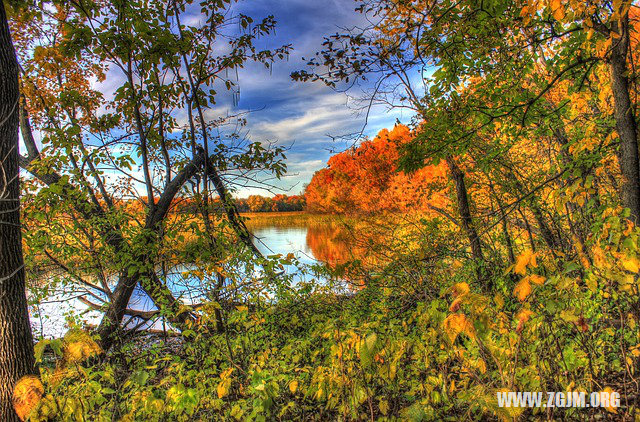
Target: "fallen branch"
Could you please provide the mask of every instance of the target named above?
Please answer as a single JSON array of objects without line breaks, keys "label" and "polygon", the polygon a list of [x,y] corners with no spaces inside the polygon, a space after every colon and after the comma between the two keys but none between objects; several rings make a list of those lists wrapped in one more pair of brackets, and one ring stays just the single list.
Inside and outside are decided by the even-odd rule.
[{"label": "fallen branch", "polygon": [[[124,312],[125,314],[133,317],[137,317],[147,321],[153,318],[159,314],[159,311],[145,311],[130,309],[126,308]],[[106,303],[101,306],[89,300],[83,296],[79,296],[77,299],[92,309],[95,310],[104,312],[105,308],[107,305]]]}]

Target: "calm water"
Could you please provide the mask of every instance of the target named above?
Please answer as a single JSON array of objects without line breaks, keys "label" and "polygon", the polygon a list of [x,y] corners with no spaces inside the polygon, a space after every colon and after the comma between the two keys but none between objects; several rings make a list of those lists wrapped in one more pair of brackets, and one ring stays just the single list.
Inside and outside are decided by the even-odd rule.
[{"label": "calm water", "polygon": [[[294,253],[297,259],[303,264],[313,264],[323,261],[331,261],[331,254],[327,254],[327,242],[331,241],[331,229],[314,226],[314,228],[300,227],[279,227],[275,226],[260,228],[253,231],[258,249],[265,255],[269,255]],[[37,306],[33,306],[30,310],[34,336],[57,337],[64,335],[68,328],[67,319],[73,315],[88,324],[94,325],[99,323],[101,316],[100,312],[89,310],[87,306],[77,299],[79,294],[68,290],[52,295]],[[129,308],[143,310],[153,310],[154,306],[151,300],[140,288],[136,288],[129,304]],[[179,285],[170,278],[168,282],[170,288],[186,303],[193,303],[199,299],[191,294],[192,290],[183,285]],[[296,278],[296,267],[288,266],[285,270]],[[162,322],[157,322],[153,328],[162,328]]]}]

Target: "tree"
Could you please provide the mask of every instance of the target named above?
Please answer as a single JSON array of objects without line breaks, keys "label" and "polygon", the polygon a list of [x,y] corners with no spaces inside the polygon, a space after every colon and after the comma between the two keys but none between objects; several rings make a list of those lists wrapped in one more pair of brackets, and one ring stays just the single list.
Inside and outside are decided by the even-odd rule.
[{"label": "tree", "polygon": [[330,157],[327,168],[317,171],[304,192],[309,211],[336,213],[345,213],[416,212],[431,214],[437,209],[441,211],[449,206],[444,187],[446,171],[444,163],[436,166],[426,166],[411,174],[399,171],[397,164],[399,153],[402,147],[413,139],[414,134],[405,125],[396,125],[392,130],[382,129],[374,139],[361,142],[358,146]]},{"label": "tree", "polygon": [[[406,5],[389,1],[361,1],[356,9],[364,13],[371,13],[377,22],[364,29],[358,28],[346,34],[337,34],[326,39],[324,43],[326,49],[307,64],[314,68],[325,68],[327,71],[299,71],[292,74],[293,78],[299,80],[320,80],[331,86],[352,80],[374,78],[374,87],[369,104],[379,101],[393,107],[408,108],[416,112],[421,122],[427,122],[430,118],[424,95],[415,88],[409,73],[417,67],[424,74],[429,56],[423,56],[420,45],[422,41],[420,31],[428,16],[436,6],[447,8],[435,2],[430,6],[421,2]],[[465,228],[473,256],[479,260],[483,259],[481,242],[472,217],[464,174],[454,162],[453,153],[448,153],[446,157],[458,204],[457,210],[460,215],[461,226]],[[417,157],[414,162],[415,166],[404,166],[405,170],[414,170],[425,165],[425,157]],[[416,14],[422,14],[422,24],[415,25]]]},{"label": "tree", "polygon": [[[550,250],[582,254],[592,214],[579,208],[598,208],[613,191],[602,187],[620,175],[622,181],[613,183],[617,200],[630,210],[631,220],[637,220],[638,163],[635,72],[632,17],[639,9],[630,1],[563,2],[551,1],[452,2],[444,0],[400,2],[381,0],[362,0],[357,9],[367,14],[373,25],[325,38],[324,50],[308,63],[313,70],[293,73],[294,79],[321,80],[332,86],[361,79],[372,80],[372,100],[415,111],[418,133],[399,156],[400,168],[411,172],[435,161],[454,159],[464,176],[455,181],[459,220],[468,222],[473,229],[465,231],[477,257],[491,230],[505,218],[509,224],[527,228],[534,249],[539,237]],[[610,167],[611,156],[617,157],[618,170]],[[541,163],[531,167],[528,160]],[[549,200],[538,199],[543,192]],[[491,177],[492,191],[486,177]]]},{"label": "tree", "polygon": [[247,198],[246,202],[251,212],[258,212],[277,211],[277,209],[273,209],[274,205],[274,198],[265,197],[258,195],[251,195]]},{"label": "tree", "polygon": [[614,10],[609,19],[609,25],[597,25],[598,30],[603,32],[611,41],[612,46],[609,55],[609,62],[611,77],[611,84],[614,101],[614,112],[616,127],[621,143],[618,155],[619,165],[623,176],[622,191],[622,197],[624,205],[631,210],[631,217],[636,223],[640,223],[640,162],[638,148],[638,127],[634,107],[631,100],[632,91],[629,76],[632,67],[629,62],[631,57],[630,48],[631,41],[630,34],[629,12],[632,5],[632,1],[619,2],[616,10],[614,1]]},{"label": "tree", "polygon": [[22,243],[20,219],[20,195],[18,157],[18,105],[19,99],[18,66],[12,42],[4,6],[4,2],[0,2],[0,156],[2,160],[0,164],[0,333],[0,419],[4,421],[19,420],[13,409],[12,400],[14,386],[19,379],[26,375],[34,373],[34,359],[33,342],[28,312],[25,288],[25,272],[22,251]]},{"label": "tree", "polygon": [[[207,112],[215,105],[217,88],[233,91],[238,83],[232,75],[248,60],[267,65],[287,55],[288,46],[260,51],[253,44],[257,38],[271,33],[276,23],[272,16],[257,22],[247,15],[229,15],[230,2],[205,1],[200,4],[205,21],[186,26],[181,20],[192,1],[175,1],[165,4],[145,1],[129,2],[89,2],[51,3],[50,9],[35,7],[20,11],[13,23],[17,31],[22,74],[21,130],[28,153],[21,158],[21,166],[34,176],[27,183],[30,222],[38,236],[27,236],[27,243],[42,251],[45,259],[60,269],[86,296],[85,301],[105,314],[97,331],[104,349],[114,343],[125,314],[139,319],[140,315],[127,307],[135,286],[140,285],[160,309],[145,318],[167,315],[179,328],[193,319],[192,311],[173,296],[166,284],[166,273],[158,269],[177,259],[165,250],[188,229],[186,217],[171,226],[166,221],[177,194],[195,197],[204,229],[202,235],[211,247],[201,248],[202,261],[216,261],[233,252],[223,238],[223,229],[214,231],[214,221],[208,209],[212,194],[220,197],[225,224],[231,226],[246,249],[260,256],[232,201],[226,174],[249,175],[261,169],[281,175],[284,170],[280,148],[268,149],[235,135],[220,136],[228,125],[242,125],[242,115],[223,119],[207,119]],[[120,80],[113,97],[107,99],[90,85],[90,79],[103,80],[107,74]],[[44,149],[39,150],[32,130],[42,133]],[[134,211],[125,205],[136,199],[143,206]]]}]

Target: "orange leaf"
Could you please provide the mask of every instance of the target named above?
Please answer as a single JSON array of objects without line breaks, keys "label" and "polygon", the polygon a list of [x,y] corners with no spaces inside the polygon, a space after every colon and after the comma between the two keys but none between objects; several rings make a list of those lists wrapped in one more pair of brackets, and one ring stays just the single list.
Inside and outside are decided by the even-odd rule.
[{"label": "orange leaf", "polygon": [[546,280],[546,278],[542,276],[534,274],[531,275],[526,278],[532,283],[538,285],[543,285]]},{"label": "orange leaf", "polygon": [[15,411],[21,420],[25,420],[26,418],[40,401],[44,393],[44,388],[38,377],[32,375],[28,375],[20,379],[16,384],[14,390],[13,403]]},{"label": "orange leaf", "polygon": [[524,324],[528,321],[530,317],[533,313],[531,310],[527,309],[522,309],[518,314],[517,319],[518,317],[518,324],[516,329],[517,333],[521,333],[524,327]]},{"label": "orange leaf", "polygon": [[452,286],[451,290],[454,297],[460,297],[464,296],[469,293],[470,289],[468,283],[464,282],[460,282]]},{"label": "orange leaf", "polygon": [[453,343],[459,334],[463,332],[473,339],[475,336],[475,332],[472,324],[468,320],[464,314],[460,313],[450,314],[443,322],[445,332],[449,338],[452,343]]},{"label": "orange leaf", "polygon": [[[609,401],[609,406],[605,406],[605,409],[610,412],[613,413],[617,413],[617,409],[611,405],[611,398]],[[607,387],[602,391],[608,393],[610,398],[613,391],[611,387]]]},{"label": "orange leaf", "polygon": [[514,288],[513,294],[522,302],[531,294],[532,290],[531,284],[526,277],[518,282]]}]

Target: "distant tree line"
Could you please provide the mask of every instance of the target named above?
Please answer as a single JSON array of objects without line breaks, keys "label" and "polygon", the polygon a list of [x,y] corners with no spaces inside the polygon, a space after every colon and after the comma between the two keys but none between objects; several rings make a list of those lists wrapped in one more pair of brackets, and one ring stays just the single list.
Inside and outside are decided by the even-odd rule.
[{"label": "distant tree line", "polygon": [[305,208],[305,197],[302,195],[295,195],[289,196],[282,194],[278,194],[273,197],[265,197],[258,195],[252,195],[247,198],[240,198],[235,200],[236,206],[240,212],[274,212],[297,211],[303,211]]},{"label": "distant tree line", "polygon": [[[273,197],[267,197],[259,195],[251,195],[246,198],[238,198],[232,199],[238,212],[273,212],[304,211],[306,203],[304,195],[290,195],[278,194]],[[198,207],[200,206],[194,198],[188,198],[176,198],[172,207],[174,212],[185,213],[199,213]],[[222,204],[219,198],[215,198],[209,201],[211,210],[217,210],[221,208]]]}]

